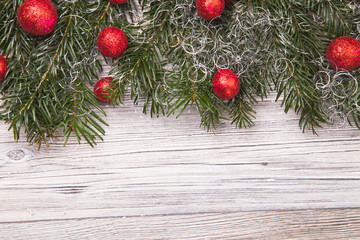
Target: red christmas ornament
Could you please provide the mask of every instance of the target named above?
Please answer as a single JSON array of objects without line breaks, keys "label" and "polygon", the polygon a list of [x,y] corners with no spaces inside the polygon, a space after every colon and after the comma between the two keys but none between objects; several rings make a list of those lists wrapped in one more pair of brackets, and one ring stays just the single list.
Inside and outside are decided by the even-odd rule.
[{"label": "red christmas ornament", "polygon": [[224,100],[228,100],[233,98],[239,93],[240,87],[240,82],[238,78],[234,72],[228,69],[219,69],[217,73],[214,76],[212,80],[213,85],[213,90],[215,94],[215,95]]},{"label": "red christmas ornament", "polygon": [[57,11],[53,3],[49,0],[27,0],[18,8],[17,18],[20,25],[25,31],[33,35],[37,36],[41,36],[46,35],[52,32],[56,25],[58,20]]},{"label": "red christmas ornament", "polygon": [[119,56],[122,55],[127,48],[128,44],[127,38],[124,32],[120,29],[116,27],[108,27],[104,29],[103,29],[98,36],[97,41],[97,46],[99,50],[105,57],[109,57],[114,58]]},{"label": "red christmas ornament", "polygon": [[222,13],[224,9],[225,5],[225,0],[196,0],[196,6],[198,14],[202,17],[207,20],[211,20],[220,16]]},{"label": "red christmas ornament", "polygon": [[350,71],[355,69],[360,66],[360,42],[354,38],[345,36],[337,38],[331,42],[327,49],[326,54],[326,58],[332,68],[339,70],[345,70]]},{"label": "red christmas ornament", "polygon": [[97,81],[95,85],[94,86],[94,90],[93,90],[95,94],[96,95],[98,100],[105,103],[110,103],[112,100],[108,98],[109,94],[106,93],[105,88],[109,87],[109,85],[113,79],[112,77],[106,77]]},{"label": "red christmas ornament", "polygon": [[127,2],[127,0],[109,0],[111,3],[116,4],[123,4]]},{"label": "red christmas ornament", "polygon": [[0,56],[0,81],[3,81],[4,80],[7,69],[8,64],[6,59],[1,54]]}]

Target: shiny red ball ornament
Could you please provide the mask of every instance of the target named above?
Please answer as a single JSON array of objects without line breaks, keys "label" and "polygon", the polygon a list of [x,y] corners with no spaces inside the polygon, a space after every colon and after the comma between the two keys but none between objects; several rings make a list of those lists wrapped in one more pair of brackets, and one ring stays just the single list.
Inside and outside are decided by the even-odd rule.
[{"label": "shiny red ball ornament", "polygon": [[109,57],[114,58],[119,56],[123,54],[127,48],[128,44],[127,38],[124,32],[120,29],[116,27],[108,27],[104,29],[103,29],[98,36],[97,41],[97,46],[99,50],[105,57]]},{"label": "shiny red ball ornament", "polygon": [[212,80],[213,86],[213,91],[215,95],[224,100],[229,100],[233,98],[239,93],[240,87],[240,82],[237,76],[232,70],[226,69],[219,69],[217,73],[214,76]]},{"label": "shiny red ball ornament", "polygon": [[109,0],[111,3],[116,4],[123,4],[127,2],[127,0]]},{"label": "shiny red ball ornament", "polygon": [[354,38],[346,36],[342,36],[337,38],[331,42],[327,49],[326,54],[327,61],[329,62],[330,66],[337,70],[345,70],[350,71],[355,69],[360,66],[360,42]]},{"label": "shiny red ball ornament", "polygon": [[17,14],[17,18],[20,25],[27,33],[37,36],[42,36],[47,35],[53,31],[57,23],[58,17],[56,8],[50,0],[26,0],[19,8]]},{"label": "shiny red ball ornament", "polygon": [[104,103],[110,103],[112,100],[108,98],[109,94],[107,92],[106,94],[105,88],[109,87],[109,84],[112,82],[113,78],[111,77],[106,77],[104,78],[100,78],[102,79],[98,80],[94,86],[94,90],[93,90],[95,95],[96,95],[98,100]]},{"label": "shiny red ball ornament", "polygon": [[198,14],[202,17],[207,20],[211,20],[220,16],[222,13],[224,9],[225,5],[225,0],[196,0],[196,6]]},{"label": "shiny red ball ornament", "polygon": [[4,80],[7,69],[8,64],[6,59],[1,54],[0,57],[0,82]]}]

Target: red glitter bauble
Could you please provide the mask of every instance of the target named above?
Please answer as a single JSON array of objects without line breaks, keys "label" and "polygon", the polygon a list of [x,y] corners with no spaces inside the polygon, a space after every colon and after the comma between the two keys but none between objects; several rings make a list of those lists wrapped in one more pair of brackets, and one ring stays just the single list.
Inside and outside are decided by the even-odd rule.
[{"label": "red glitter bauble", "polygon": [[224,9],[225,5],[225,0],[196,0],[196,6],[198,14],[202,17],[207,20],[211,20],[220,16],[222,13]]},{"label": "red glitter bauble", "polygon": [[8,64],[6,59],[1,54],[0,57],[0,81],[3,81],[6,73]]},{"label": "red glitter bauble", "polygon": [[127,0],[109,0],[111,3],[116,4],[123,4],[127,2]]},{"label": "red glitter bauble", "polygon": [[49,0],[27,0],[18,8],[17,18],[20,25],[25,31],[33,35],[37,36],[41,36],[46,35],[52,32],[56,25],[58,20],[57,11],[53,3]]},{"label": "red glitter bauble", "polygon": [[360,42],[354,38],[345,36],[337,38],[331,42],[327,49],[326,53],[326,57],[331,67],[338,70],[345,70],[350,71],[355,69],[360,66]]},{"label": "red glitter bauble", "polygon": [[111,99],[108,98],[108,94],[106,93],[105,88],[109,87],[109,85],[113,79],[112,77],[106,77],[97,81],[95,85],[94,86],[94,90],[93,90],[95,94],[96,95],[98,100],[102,102],[107,103],[111,102]]},{"label": "red glitter bauble", "polygon": [[100,32],[100,33],[97,39],[97,46],[99,50],[105,57],[109,57],[114,58],[119,56],[122,55],[127,48],[128,44],[127,38],[124,32],[120,29],[116,27],[109,27],[104,29]]},{"label": "red glitter bauble", "polygon": [[224,100],[228,100],[233,98],[239,93],[240,87],[240,82],[238,78],[234,72],[228,69],[219,69],[217,73],[214,76],[212,80],[213,85],[213,90],[215,94],[215,95]]}]

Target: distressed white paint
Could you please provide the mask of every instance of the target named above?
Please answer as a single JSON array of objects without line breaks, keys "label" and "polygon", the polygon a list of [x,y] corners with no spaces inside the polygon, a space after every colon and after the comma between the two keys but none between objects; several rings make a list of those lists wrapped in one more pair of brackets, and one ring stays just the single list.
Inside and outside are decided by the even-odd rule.
[{"label": "distressed white paint", "polygon": [[99,239],[202,239],[273,239],[277,240],[302,239],[332,240],[336,239],[343,240],[358,240],[360,229],[360,210],[353,210],[333,209],[329,210],[276,211],[245,212],[235,213],[217,213],[182,215],[162,215],[138,217],[116,218],[91,218],[70,220],[28,222],[17,224],[0,224],[0,236],[8,236],[8,239],[35,239],[39,240],[58,239],[74,239],[78,240]]}]

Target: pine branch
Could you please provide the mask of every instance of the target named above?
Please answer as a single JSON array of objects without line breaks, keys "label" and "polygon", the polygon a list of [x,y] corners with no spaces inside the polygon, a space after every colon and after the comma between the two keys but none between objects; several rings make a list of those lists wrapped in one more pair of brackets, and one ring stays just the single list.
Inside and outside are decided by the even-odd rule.
[{"label": "pine branch", "polygon": [[272,48],[277,51],[274,57],[273,64],[282,64],[283,71],[273,70],[272,75],[275,85],[275,89],[278,91],[277,100],[283,95],[282,106],[284,106],[286,113],[290,108],[294,108],[295,112],[300,113],[300,125],[304,130],[309,127],[315,134],[315,127],[327,122],[328,118],[321,100],[321,95],[316,89],[313,79],[319,68],[311,61],[323,55],[325,45],[320,40],[323,34],[318,26],[314,26],[312,16],[314,8],[307,8],[309,3],[305,1],[293,1],[285,0],[281,3],[269,2],[257,2],[255,7],[264,7],[271,15],[272,22],[271,27]]},{"label": "pine branch", "polygon": [[241,128],[245,128],[253,126],[253,120],[255,117],[256,112],[253,109],[253,104],[250,103],[239,97],[238,97],[235,102],[231,112],[232,119],[232,124],[236,124],[236,127]]},{"label": "pine branch", "polygon": [[[168,51],[167,58],[175,69],[175,72],[170,71],[166,72],[167,76],[171,76],[166,81],[166,88],[168,91],[166,98],[169,107],[168,111],[168,115],[176,113],[178,118],[184,111],[187,107],[196,106],[202,119],[201,125],[209,130],[215,129],[217,124],[220,124],[222,119],[226,119],[230,120],[238,127],[250,127],[253,123],[251,119],[255,118],[252,106],[256,101],[254,95],[260,96],[262,98],[266,96],[270,88],[268,74],[264,74],[265,67],[262,62],[258,62],[255,56],[267,53],[254,50],[248,51],[249,55],[244,57],[243,52],[249,50],[244,47],[243,40],[240,36],[249,35],[249,38],[253,38],[249,33],[237,27],[233,22],[239,20],[234,17],[234,6],[230,4],[219,19],[209,22],[193,14],[196,12],[194,1],[188,1],[184,2],[178,1],[177,6],[180,10],[172,12],[172,18],[177,19],[176,23],[171,25],[174,30],[171,46]],[[236,100],[226,102],[216,97],[212,90],[212,85],[211,80],[214,74],[219,68],[230,68],[239,74],[241,85],[239,96]],[[262,34],[262,30],[256,30],[259,32],[251,32],[251,34]],[[260,73],[266,77],[254,79]],[[249,107],[240,107],[239,101],[245,105]],[[266,36],[262,39],[266,41]],[[225,117],[227,112],[229,116]]]},{"label": "pine branch", "polygon": [[123,27],[130,41],[127,51],[121,56],[118,59],[114,64],[110,74],[115,73],[115,84],[110,87],[115,90],[110,94],[111,99],[115,100],[116,104],[121,103],[127,88],[131,86],[131,98],[134,99],[134,103],[137,104],[140,98],[144,95],[145,99],[143,110],[145,114],[150,104],[150,116],[154,115],[159,116],[160,113],[164,114],[164,108],[162,101],[164,92],[161,85],[163,65],[161,60],[163,57],[160,52],[163,48],[161,45],[169,41],[168,39],[169,35],[167,26],[169,19],[169,10],[164,10],[175,3],[163,2],[156,2],[151,5],[149,10],[144,13],[145,19],[137,25],[133,27]]},{"label": "pine branch", "polygon": [[[196,107],[201,117],[201,125],[210,131],[224,120],[229,120],[238,128],[249,127],[254,124],[255,112],[253,107],[259,99],[266,98],[273,83],[279,100],[283,96],[282,105],[287,113],[292,107],[300,116],[300,126],[304,129],[310,129],[314,132],[331,118],[332,110],[342,115],[352,124],[360,127],[359,94],[352,89],[357,88],[358,72],[336,72],[330,69],[324,59],[326,48],[332,38],[343,35],[356,36],[360,15],[356,3],[343,0],[336,1],[288,0],[275,1],[253,0],[241,0],[226,4],[226,8],[221,17],[212,21],[206,21],[196,14],[195,0],[176,0],[172,1],[140,0],[143,14],[135,0],[130,0],[128,4],[116,5],[103,1],[97,3],[80,0],[73,2],[54,0],[60,18],[54,32],[44,37],[34,37],[24,32],[19,26],[16,19],[17,10],[23,0],[0,0],[0,49],[9,61],[9,68],[6,81],[1,85],[2,101],[0,108],[0,119],[10,123],[16,140],[20,138],[20,131],[24,127],[28,142],[40,144],[44,141],[48,146],[50,138],[63,135],[65,145],[73,134],[79,142],[84,138],[92,147],[105,132],[102,126],[106,124],[100,115],[105,115],[89,86],[102,70],[97,58],[96,37],[101,29],[110,26],[119,26],[126,34],[130,43],[125,54],[114,60],[104,59],[112,63],[115,82],[108,90],[115,105],[121,103],[128,89],[136,105],[142,98],[144,102],[143,112],[158,116],[175,114],[178,118],[187,108]],[[241,87],[238,96],[227,102],[216,97],[212,90],[211,78],[219,68],[228,68],[234,71],[240,79]],[[327,76],[331,79],[330,83],[324,83]],[[143,16],[140,22],[137,16]]]},{"label": "pine branch", "polygon": [[271,89],[272,76],[270,72],[269,60],[272,54],[271,41],[270,23],[266,10],[254,7],[252,1],[248,1],[246,4],[234,3],[230,17],[231,21],[228,22],[228,36],[227,41],[231,41],[233,50],[236,54],[232,58],[233,65],[232,67],[238,74],[241,84],[239,95],[233,101],[229,103],[229,107],[230,111],[229,118],[236,127],[241,128],[251,127],[256,113],[253,108],[256,103],[257,105],[258,99],[265,99]]},{"label": "pine branch", "polygon": [[[50,62],[49,66],[35,90],[19,112],[7,122],[13,122],[21,116],[24,110],[28,108],[28,105],[32,103],[32,101],[39,91],[45,81],[45,80],[49,80],[47,78],[54,64],[56,56],[57,57],[58,56],[60,48],[61,47],[63,43],[65,38],[67,37],[67,33],[69,29],[71,21],[73,17],[73,16],[70,15],[70,17],[63,36],[57,48],[55,53]],[[74,11],[74,8],[75,4],[73,4],[73,8],[71,12],[71,15]]]},{"label": "pine branch", "polygon": [[101,16],[97,22],[95,27],[95,31],[97,30],[101,22],[104,18],[105,16],[108,12],[109,8],[111,4],[111,2],[109,2],[106,6],[106,7]]},{"label": "pine branch", "polygon": [[[5,28],[14,25],[10,32],[5,33],[2,44],[9,42],[11,37],[20,33],[26,40],[21,43],[17,42],[16,48],[22,59],[27,59],[27,65],[24,72],[15,71],[15,69],[10,69],[8,83],[4,88],[3,103],[0,114],[1,118],[11,123],[16,141],[20,136],[20,129],[24,126],[28,141],[32,143],[36,143],[40,146],[42,142],[49,144],[48,138],[60,135],[59,129],[64,128],[65,145],[71,134],[75,134],[79,142],[82,137],[92,146],[96,143],[95,139],[100,138],[105,133],[99,123],[106,125],[105,121],[93,110],[105,115],[93,93],[84,83],[87,82],[91,83],[97,76],[97,71],[101,71],[101,66],[94,53],[96,35],[96,29],[100,21],[96,12],[104,10],[106,6],[81,0],[73,3],[60,1],[55,3],[58,9],[59,21],[53,33],[49,36],[40,38],[31,36],[23,31],[16,23],[16,11],[12,14],[13,20],[5,24]],[[17,9],[20,3],[14,1],[5,5],[10,9]],[[16,57],[13,47],[5,50],[12,60]],[[23,61],[10,61],[10,66],[15,66]],[[27,72],[28,68],[32,71]],[[93,9],[92,13],[89,9]],[[48,56],[52,56],[50,60]]]},{"label": "pine branch", "polygon": [[177,32],[176,37],[171,40],[175,41],[169,49],[168,59],[173,63],[173,71],[165,70],[165,76],[167,76],[165,85],[168,92],[165,97],[168,107],[167,115],[177,114],[177,118],[180,117],[187,108],[195,105],[201,117],[201,125],[209,131],[215,129],[217,125],[221,123],[222,111],[227,111],[227,106],[219,99],[215,96],[211,89],[211,76],[203,69],[196,67],[196,60],[185,51],[179,43],[186,41],[182,36],[186,34],[185,32]]}]

